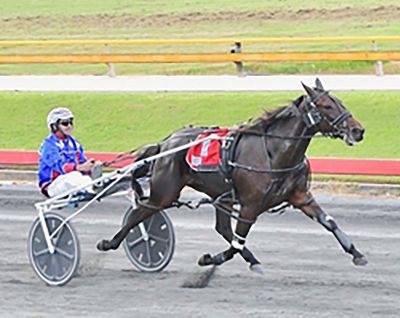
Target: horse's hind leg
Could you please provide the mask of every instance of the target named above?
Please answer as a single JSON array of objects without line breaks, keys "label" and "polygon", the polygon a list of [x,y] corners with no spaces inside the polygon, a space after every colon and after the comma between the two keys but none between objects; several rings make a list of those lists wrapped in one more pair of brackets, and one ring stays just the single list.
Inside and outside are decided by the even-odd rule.
[{"label": "horse's hind leg", "polygon": [[152,209],[141,206],[133,213],[130,216],[127,223],[117,232],[111,240],[101,240],[97,245],[97,249],[103,251],[107,251],[111,249],[115,250],[119,247],[124,238],[126,237],[130,230],[147,218],[158,211],[158,209]]},{"label": "horse's hind leg", "polygon": [[325,228],[333,234],[340,244],[345,251],[353,256],[353,263],[356,265],[367,265],[367,260],[363,254],[357,250],[355,246],[351,241],[347,234],[342,231],[337,224],[333,218],[323,210],[313,198],[313,196],[309,193],[301,191],[302,192],[297,192],[290,198],[289,202],[294,206],[299,208],[308,216],[313,219],[317,221]]},{"label": "horse's hind leg", "polygon": [[[233,233],[231,224],[231,220],[230,216],[224,213],[216,207],[216,230],[227,242],[231,243],[233,238]],[[255,257],[251,251],[245,246],[240,252],[240,253],[244,260],[250,264],[250,269],[260,272],[261,270],[259,267],[260,263]]]},{"label": "horse's hind leg", "polygon": [[115,235],[111,240],[102,240],[97,245],[97,250],[106,251],[112,249],[114,250],[118,248],[131,229],[153,214],[171,205],[174,201],[178,199],[180,192],[184,185],[184,181],[178,169],[174,166],[170,165],[169,173],[159,174],[152,179],[150,197],[148,201],[137,209],[128,220],[128,221]]}]

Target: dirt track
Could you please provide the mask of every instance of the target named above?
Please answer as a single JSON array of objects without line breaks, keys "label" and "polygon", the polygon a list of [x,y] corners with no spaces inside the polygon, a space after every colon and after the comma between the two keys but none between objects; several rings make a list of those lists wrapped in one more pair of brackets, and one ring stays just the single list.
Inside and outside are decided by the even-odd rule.
[{"label": "dirt track", "polygon": [[[257,23],[261,23],[267,21],[298,21],[323,20],[328,16],[330,20],[361,19],[368,17],[372,19],[397,20],[400,13],[400,6],[391,5],[368,8],[345,6],[332,9],[302,9],[298,10],[282,9],[270,11],[231,11],[227,10],[215,12],[199,11],[184,13],[152,14],[153,15],[136,15],[125,13],[118,15],[105,14],[65,16],[63,18],[63,25],[70,26],[74,26],[79,25],[83,28],[96,28],[100,25],[106,28],[131,27],[154,27],[177,26],[184,26],[201,24],[230,23],[234,21]],[[15,17],[6,17],[0,19],[1,24],[7,27],[42,27],[55,25],[59,25],[59,17],[53,16],[19,16]]]},{"label": "dirt track", "polygon": [[125,204],[112,200],[106,201],[85,212],[72,222],[80,237],[81,249],[81,265],[78,276],[66,286],[58,288],[49,288],[37,279],[29,264],[26,251],[27,232],[36,214],[31,203],[42,199],[30,187],[0,186],[0,233],[1,243],[0,266],[0,317],[64,317],[81,316],[106,317],[321,317],[397,317],[400,310],[400,276],[399,272],[400,256],[400,204],[397,200],[342,197],[319,195],[319,200],[366,255],[370,262],[366,267],[358,268],[352,265],[350,257],[342,252],[334,238],[321,227],[299,213],[291,210],[282,215],[265,215],[260,218],[248,239],[248,245],[263,263],[265,275],[260,276],[249,271],[246,264],[238,257],[217,269],[207,289],[188,289],[179,286],[200,269],[196,265],[197,258],[204,252],[218,252],[227,246],[213,229],[213,210],[205,208],[196,212],[181,210],[170,211],[176,229],[177,243],[174,259],[163,272],[156,274],[143,274],[134,270],[128,261],[122,248],[116,252],[102,253],[95,250],[95,243],[102,238],[108,238],[116,231],[121,220]]}]

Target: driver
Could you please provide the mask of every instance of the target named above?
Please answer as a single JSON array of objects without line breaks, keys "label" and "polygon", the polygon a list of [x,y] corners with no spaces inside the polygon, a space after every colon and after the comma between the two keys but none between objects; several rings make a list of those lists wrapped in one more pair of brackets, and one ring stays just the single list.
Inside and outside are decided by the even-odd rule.
[{"label": "driver", "polygon": [[43,142],[39,150],[39,165],[38,172],[39,186],[43,194],[49,197],[54,197],[74,188],[78,187],[91,182],[90,173],[94,166],[101,163],[92,159],[87,159],[82,146],[77,140],[72,137],[74,115],[68,108],[60,107],[50,111],[47,117],[47,125],[51,133]]}]

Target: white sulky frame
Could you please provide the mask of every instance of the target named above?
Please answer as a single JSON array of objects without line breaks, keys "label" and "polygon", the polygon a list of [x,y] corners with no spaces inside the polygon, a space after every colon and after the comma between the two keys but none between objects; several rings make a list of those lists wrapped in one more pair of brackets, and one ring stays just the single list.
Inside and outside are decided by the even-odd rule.
[{"label": "white sulky frame", "polygon": [[[90,205],[104,194],[108,190],[114,186],[117,182],[130,173],[143,166],[156,160],[176,153],[208,140],[220,140],[224,138],[212,133],[210,136],[196,140],[175,148],[168,150],[147,158],[138,161],[99,178],[95,179],[88,183],[42,202],[35,203],[35,207],[38,212],[41,225],[50,254],[54,254],[55,250],[52,240],[67,222],[85,210]],[[80,203],[79,192],[95,184],[115,178],[115,179],[79,209],[69,216],[50,234],[45,219],[45,214],[55,209],[63,208],[76,203]],[[143,236],[147,235],[146,231],[141,223],[139,226]],[[129,196],[130,200],[134,205],[134,199],[132,191]],[[127,194],[125,190],[124,193],[115,193],[114,196]]]}]

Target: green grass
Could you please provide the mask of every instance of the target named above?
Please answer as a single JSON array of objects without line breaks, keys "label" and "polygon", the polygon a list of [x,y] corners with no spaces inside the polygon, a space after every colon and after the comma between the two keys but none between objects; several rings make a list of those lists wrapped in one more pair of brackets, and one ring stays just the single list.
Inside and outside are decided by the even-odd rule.
[{"label": "green grass", "polygon": [[[268,37],[335,36],[397,36],[400,32],[400,21],[396,15],[396,9],[388,6],[398,6],[398,0],[336,1],[278,1],[231,1],[225,0],[185,1],[181,0],[165,1],[131,1],[125,0],[93,1],[56,1],[48,0],[34,1],[23,0],[17,1],[3,0],[0,12],[0,23],[2,27],[0,39],[67,39],[174,38]],[[294,63],[250,64],[246,67],[249,72],[274,74],[279,73],[373,73],[372,63],[360,62],[326,62],[322,63]],[[208,64],[199,64],[117,65],[117,74],[234,74],[235,70],[230,63],[212,65]],[[0,74],[106,74],[104,65],[51,65],[0,65]],[[370,49],[371,43],[303,43],[294,45],[244,45],[243,52],[283,50],[312,51]],[[141,52],[145,50],[155,52],[229,52],[229,46],[216,45],[189,46],[129,46],[112,46],[112,52]],[[2,54],[45,52],[49,53],[72,52],[104,52],[104,46],[83,46],[67,47],[53,46],[51,47],[25,47],[0,48]],[[400,67],[395,63],[387,63],[384,70],[388,74],[398,73]],[[400,49],[400,43],[379,43],[380,49]],[[266,18],[256,15],[275,11],[275,16]],[[197,19],[197,14],[205,19]]]},{"label": "green grass", "polygon": [[[76,128],[74,134],[90,151],[127,151],[146,143],[158,141],[173,131],[187,124],[230,126],[261,114],[263,108],[269,109],[284,105],[289,101],[297,97],[299,93],[203,93],[199,94],[181,93],[130,94],[124,93],[112,94],[96,93],[0,93],[0,149],[15,149],[36,150],[48,133],[46,126],[46,116],[51,108],[62,105],[70,107],[76,115]],[[314,139],[307,154],[313,157],[393,158],[400,158],[399,128],[400,116],[398,109],[399,93],[343,93],[335,95],[341,98],[357,119],[361,121],[366,129],[365,140],[356,147],[346,147],[342,141],[324,138]]]},{"label": "green grass", "polygon": [[89,0],[82,1],[80,0],[58,1],[50,0],[21,0],[15,1],[3,0],[2,5],[1,16],[26,16],[49,15],[79,15],[102,14],[121,14],[125,13],[146,15],[155,14],[164,14],[186,12],[209,11],[232,11],[286,9],[298,10],[303,9],[316,8],[325,9],[350,6],[351,7],[366,7],[398,4],[398,0],[381,0],[347,1],[323,0],[325,1],[313,0],[306,1],[298,0],[262,0],[258,1],[254,0],[243,1],[221,0],[216,1],[210,0],[193,1],[183,0],[164,1],[158,0],[154,1],[136,0],[109,0],[105,1]]}]

